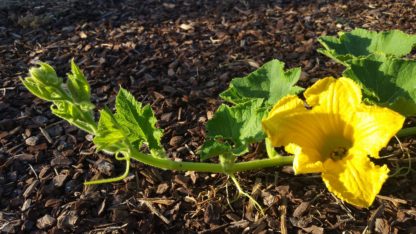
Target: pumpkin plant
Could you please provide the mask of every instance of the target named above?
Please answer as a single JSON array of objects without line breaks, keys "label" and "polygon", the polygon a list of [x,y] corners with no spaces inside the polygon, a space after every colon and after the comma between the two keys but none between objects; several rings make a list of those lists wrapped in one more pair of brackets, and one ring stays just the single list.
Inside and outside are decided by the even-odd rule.
[{"label": "pumpkin plant", "polygon": [[[340,34],[339,38],[326,36],[317,40],[325,47],[318,51],[346,67],[342,77],[337,79],[331,77],[323,78],[305,90],[297,85],[301,72],[300,68],[284,69],[284,63],[278,60],[271,60],[247,76],[233,79],[227,89],[219,95],[224,101],[206,125],[207,137],[198,152],[201,162],[179,162],[170,159],[161,143],[163,130],[156,126],[157,120],[150,106],[138,102],[131,93],[121,87],[116,97],[114,111],[106,107],[98,111],[99,119],[95,120],[96,108],[91,99],[91,90],[86,78],[75,62],[71,60],[71,71],[64,81],[49,64],[43,63],[29,70],[29,76],[21,81],[29,91],[41,99],[52,102],[51,109],[52,113],[94,136],[93,141],[98,151],[103,151],[126,163],[125,173],[118,177],[84,182],[88,185],[120,181],[128,175],[132,159],[148,165],[167,170],[225,173],[232,179],[240,193],[252,198],[241,189],[234,175],[238,172],[293,164],[295,174],[308,173],[322,173],[322,179],[329,190],[342,200],[360,207],[370,207],[388,176],[389,170],[386,165],[378,166],[372,162],[395,134],[406,137],[416,133],[415,128],[401,129],[406,118],[416,114],[416,61],[402,58],[409,53],[416,42],[416,36],[406,34],[400,31],[378,32],[357,29],[350,32]],[[249,152],[250,145],[265,141],[267,157],[258,156],[250,161],[242,161],[237,158]],[[280,156],[274,148],[283,146],[289,156]],[[218,163],[205,161],[218,156]],[[303,91],[303,99],[298,98]]]}]

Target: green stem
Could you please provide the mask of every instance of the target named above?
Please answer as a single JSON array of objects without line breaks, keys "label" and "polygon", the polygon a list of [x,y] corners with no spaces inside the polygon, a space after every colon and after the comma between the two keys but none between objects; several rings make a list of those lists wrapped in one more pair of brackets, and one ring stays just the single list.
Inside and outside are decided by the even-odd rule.
[{"label": "green stem", "polygon": [[273,146],[269,138],[266,138],[265,141],[265,145],[267,154],[269,158],[273,158],[279,156],[280,156],[276,151]]},{"label": "green stem", "polygon": [[256,200],[255,198],[254,198],[249,194],[245,192],[244,191],[241,187],[238,181],[233,174],[230,175],[230,177],[234,183],[237,189],[241,195],[246,196],[261,213],[263,215],[264,215],[264,211],[261,206]]},{"label": "green stem", "polygon": [[131,149],[130,154],[130,158],[151,166],[163,169],[171,170],[184,171],[210,172],[213,173],[224,173],[231,174],[237,172],[251,170],[255,170],[263,168],[272,167],[277,167],[285,165],[292,165],[294,157],[292,156],[278,156],[274,158],[254,160],[246,162],[235,163],[230,165],[225,171],[223,165],[216,163],[190,162],[182,162],[174,161],[169,159],[157,158],[152,157],[149,155],[142,153],[135,149]]},{"label": "green stem", "polygon": [[125,159],[126,163],[126,167],[125,172],[121,175],[117,177],[105,179],[96,180],[84,182],[84,185],[92,185],[96,184],[111,183],[116,182],[122,180],[127,177],[130,169],[130,159],[128,158]]},{"label": "green stem", "polygon": [[396,135],[398,136],[396,137],[404,137],[416,135],[416,127],[411,127],[409,128],[404,128],[399,131]]}]

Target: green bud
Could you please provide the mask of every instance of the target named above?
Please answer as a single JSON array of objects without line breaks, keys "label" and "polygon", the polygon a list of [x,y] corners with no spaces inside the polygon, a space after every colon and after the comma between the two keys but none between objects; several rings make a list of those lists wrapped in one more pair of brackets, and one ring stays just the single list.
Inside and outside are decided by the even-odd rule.
[{"label": "green bud", "polygon": [[40,63],[40,67],[34,67],[30,68],[29,72],[30,74],[30,78],[34,78],[32,79],[38,83],[39,83],[46,86],[58,86],[62,84],[62,79],[58,77],[54,69],[49,65],[45,63]]}]

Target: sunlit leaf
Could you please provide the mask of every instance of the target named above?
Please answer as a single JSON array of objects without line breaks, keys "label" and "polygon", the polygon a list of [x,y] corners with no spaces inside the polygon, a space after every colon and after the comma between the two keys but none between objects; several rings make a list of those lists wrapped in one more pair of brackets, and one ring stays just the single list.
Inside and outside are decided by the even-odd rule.
[{"label": "sunlit leaf", "polygon": [[49,101],[53,101],[52,93],[45,89],[46,88],[41,87],[35,82],[33,82],[33,79],[29,77],[25,79],[21,79],[22,82],[25,87],[33,94],[39,98]]},{"label": "sunlit leaf", "polygon": [[90,101],[90,87],[84,75],[77,65],[75,64],[74,60],[71,60],[71,73],[67,74],[68,78],[67,83],[68,90],[70,91],[72,97],[76,102],[80,103],[84,102],[89,103]]},{"label": "sunlit leaf", "polygon": [[130,143],[137,147],[140,147],[142,143],[146,143],[151,150],[158,150],[163,149],[161,145],[160,140],[163,134],[162,130],[155,127],[157,120],[150,106],[148,105],[143,106],[125,89],[121,88],[116,98],[116,111],[115,118],[120,125],[128,134],[128,139]]},{"label": "sunlit leaf", "polygon": [[256,99],[261,99],[265,100],[264,104],[268,106],[272,106],[281,98],[289,94],[295,94],[301,92],[302,88],[294,85],[299,79],[301,72],[300,68],[295,68],[284,71],[284,63],[277,60],[273,60],[266,63],[257,70],[242,78],[236,78],[231,81],[229,88],[219,95],[220,97],[226,101],[234,104],[243,103],[249,100]]},{"label": "sunlit leaf", "polygon": [[319,52],[341,63],[346,64],[346,62],[354,57],[365,56],[378,52],[392,55],[400,57],[410,53],[416,42],[416,35],[410,35],[398,30],[394,30],[383,32],[376,32],[358,28],[350,32],[343,32],[339,33],[339,37],[329,36],[321,36],[318,40],[325,49],[318,49]]},{"label": "sunlit leaf", "polygon": [[351,67],[344,71],[344,76],[349,77],[361,84],[364,90],[366,100],[380,105],[389,107],[406,116],[415,115],[416,113],[416,61],[397,58],[381,54],[377,54],[364,58],[355,58],[349,61]]},{"label": "sunlit leaf", "polygon": [[98,131],[95,136],[93,141],[97,147],[97,150],[101,150],[105,149],[111,152],[114,152],[122,149],[118,148],[123,145],[122,143],[126,138],[127,134],[124,132],[111,112],[108,108],[106,108],[100,111],[100,117],[98,125]]}]

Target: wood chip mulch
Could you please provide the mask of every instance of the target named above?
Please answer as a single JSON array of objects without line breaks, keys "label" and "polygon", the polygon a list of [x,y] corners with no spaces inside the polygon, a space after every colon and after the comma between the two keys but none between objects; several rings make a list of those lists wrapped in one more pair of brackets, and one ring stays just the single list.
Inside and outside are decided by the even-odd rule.
[{"label": "wood chip mulch", "polygon": [[[317,38],[322,35],[334,35],[338,32],[360,27],[375,30],[400,29],[408,33],[416,33],[416,4],[411,0],[345,1],[317,0],[234,1],[172,0],[130,0],[110,1],[96,0],[10,1],[0,3],[0,233],[81,233],[276,233],[362,233],[366,231],[377,233],[416,233],[416,173],[411,173],[390,179],[369,209],[360,209],[342,202],[329,193],[318,175],[294,176],[291,167],[286,167],[237,174],[244,189],[252,194],[265,209],[265,216],[261,215],[247,199],[237,196],[236,190],[223,174],[163,171],[134,162],[129,177],[118,183],[85,187],[83,181],[118,175],[124,170],[124,165],[103,153],[95,153],[90,137],[52,115],[47,104],[27,92],[19,81],[37,61],[49,62],[63,77],[69,70],[69,60],[73,58],[85,72],[92,86],[94,101],[98,107],[113,106],[115,97],[120,85],[132,92],[139,101],[151,104],[165,133],[163,143],[172,160],[200,160],[195,153],[204,140],[204,125],[221,103],[218,94],[227,88],[231,78],[243,76],[262,64],[274,58],[284,61],[287,67],[302,67],[301,85],[305,87],[325,76],[340,76],[343,68],[317,53]],[[397,142],[393,140],[385,153],[396,155],[392,170],[407,166],[406,156],[401,152]],[[403,145],[413,158],[413,139],[404,139]]]}]

